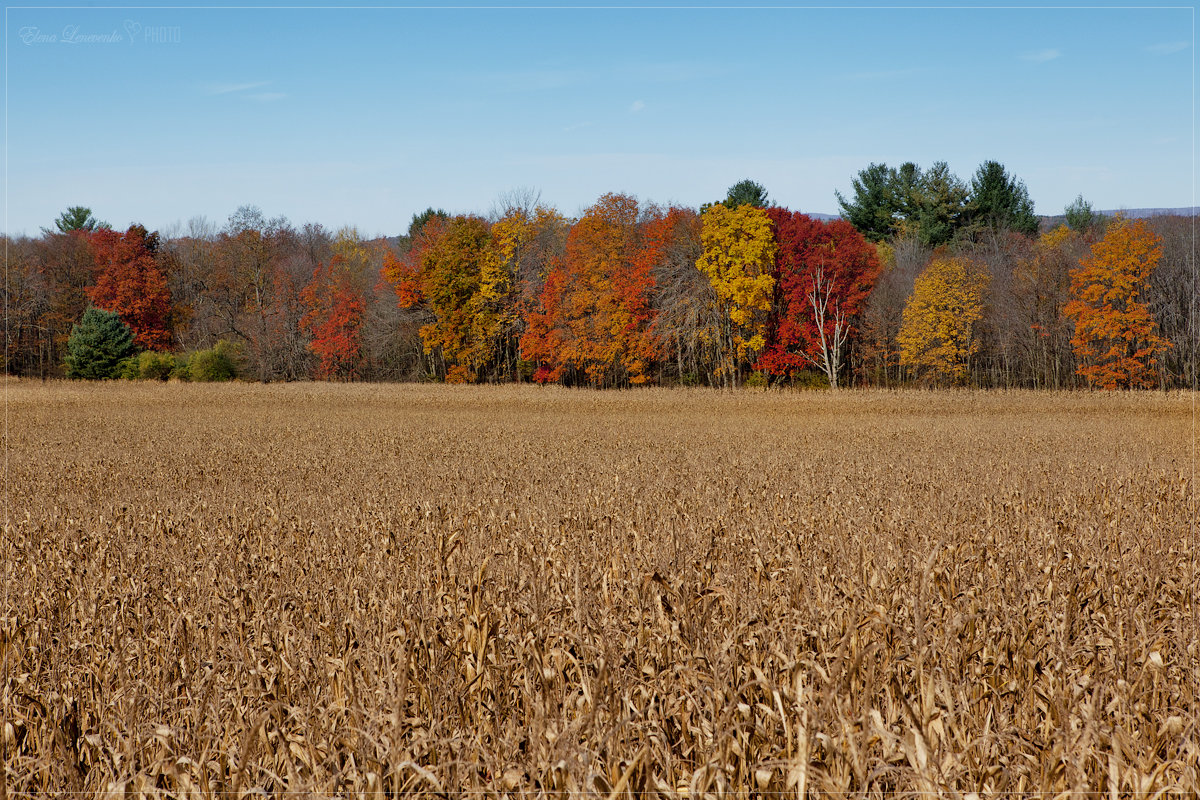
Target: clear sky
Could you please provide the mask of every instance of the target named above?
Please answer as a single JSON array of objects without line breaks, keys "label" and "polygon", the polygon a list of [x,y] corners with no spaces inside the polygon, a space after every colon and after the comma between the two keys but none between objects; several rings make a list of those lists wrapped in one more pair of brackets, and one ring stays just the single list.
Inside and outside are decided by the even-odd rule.
[{"label": "clear sky", "polygon": [[455,212],[486,212],[500,194],[523,186],[538,189],[544,201],[573,216],[607,190],[692,206],[722,197],[729,185],[746,176],[763,183],[774,201],[800,211],[836,213],[835,189],[848,193],[852,176],[871,162],[944,161],[965,180],[983,160],[997,159],[1026,182],[1038,213],[1055,214],[1081,192],[1097,208],[1177,207],[1194,204],[1193,8],[821,9],[613,8],[89,9],[6,9],[6,232],[35,235],[69,205],[85,205],[118,229],[136,221],[159,230],[201,215],[219,225],[242,203],[299,223],[354,224],[366,236],[403,234],[413,213],[431,205]]}]

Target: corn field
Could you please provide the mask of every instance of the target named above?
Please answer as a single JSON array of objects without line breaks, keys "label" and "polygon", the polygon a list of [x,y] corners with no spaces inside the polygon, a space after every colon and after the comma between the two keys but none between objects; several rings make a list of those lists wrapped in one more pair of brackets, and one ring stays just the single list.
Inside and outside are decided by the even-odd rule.
[{"label": "corn field", "polygon": [[1195,797],[1200,793],[1193,395],[1176,393],[579,391],[525,386],[80,384],[11,381],[7,390],[7,514],[3,544],[3,759],[5,796],[238,798],[298,792],[308,796],[648,797],[993,796]]}]

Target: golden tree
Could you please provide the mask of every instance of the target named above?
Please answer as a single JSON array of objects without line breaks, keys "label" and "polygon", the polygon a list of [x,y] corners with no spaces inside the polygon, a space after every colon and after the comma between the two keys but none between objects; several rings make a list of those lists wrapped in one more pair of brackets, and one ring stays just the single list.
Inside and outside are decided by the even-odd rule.
[{"label": "golden tree", "polygon": [[703,213],[701,233],[703,252],[696,265],[710,280],[721,308],[722,326],[720,348],[723,357],[719,374],[736,383],[743,364],[753,361],[765,346],[765,336],[775,285],[772,274],[777,248],[770,219],[763,209],[748,205],[730,208],[715,204]]},{"label": "golden tree", "polygon": [[979,348],[974,328],[983,315],[984,297],[989,281],[988,276],[977,264],[962,258],[940,258],[932,261],[917,278],[911,295],[903,313],[903,321],[898,336],[901,364],[911,368],[924,377],[939,381],[962,383],[967,378],[970,359]]},{"label": "golden tree", "polygon": [[1152,273],[1162,256],[1161,241],[1142,220],[1119,219],[1110,225],[1104,237],[1093,246],[1090,253],[1071,274],[1071,301],[1064,307],[1064,314],[1076,324],[1072,343],[1078,363],[1077,372],[1092,385],[1105,389],[1148,388],[1153,385],[1155,359],[1171,345],[1157,333],[1155,321],[1148,307],[1141,299]]}]

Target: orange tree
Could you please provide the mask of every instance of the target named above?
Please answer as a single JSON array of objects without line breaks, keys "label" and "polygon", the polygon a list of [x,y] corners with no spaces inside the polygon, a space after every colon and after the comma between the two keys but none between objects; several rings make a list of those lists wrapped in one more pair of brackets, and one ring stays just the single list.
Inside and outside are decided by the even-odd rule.
[{"label": "orange tree", "polygon": [[1151,275],[1162,255],[1161,241],[1142,220],[1118,219],[1092,248],[1089,256],[1081,261],[1078,269],[1071,271],[1071,301],[1064,307],[1064,314],[1075,323],[1075,332],[1071,340],[1078,364],[1077,372],[1092,385],[1105,389],[1148,388],[1153,385],[1155,360],[1171,346],[1158,333],[1148,306],[1141,300]]},{"label": "orange tree", "polygon": [[[653,363],[657,355],[657,341],[653,331],[654,312],[650,302],[655,285],[653,267],[660,244],[656,236],[644,236],[637,201],[627,195],[605,194],[570,228],[564,258],[553,266],[546,278],[537,307],[528,315],[521,347],[523,357],[537,363],[537,381],[581,380],[595,386],[646,383]],[[657,218],[657,211],[650,211],[651,218]]]}]

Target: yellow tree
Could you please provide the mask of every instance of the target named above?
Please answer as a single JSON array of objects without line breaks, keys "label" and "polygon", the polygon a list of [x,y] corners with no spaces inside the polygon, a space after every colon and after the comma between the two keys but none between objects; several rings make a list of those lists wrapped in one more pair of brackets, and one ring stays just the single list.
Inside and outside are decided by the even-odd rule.
[{"label": "yellow tree", "polygon": [[764,210],[751,205],[743,205],[732,208],[717,204],[707,209],[702,216],[701,236],[703,251],[696,265],[708,278],[715,292],[722,322],[718,349],[722,355],[718,373],[727,383],[738,384],[744,366],[752,362],[765,347],[766,331],[775,285],[772,274],[777,248],[770,219]]},{"label": "yellow tree", "polygon": [[940,258],[932,261],[918,277],[903,314],[902,324],[897,338],[901,363],[928,380],[962,383],[967,378],[970,359],[979,348],[974,328],[983,315],[984,295],[988,285],[988,275],[976,264],[963,258]]},{"label": "yellow tree", "polygon": [[1103,238],[1092,247],[1090,256],[1082,260],[1078,269],[1071,271],[1071,299],[1063,313],[1076,324],[1072,343],[1078,363],[1077,372],[1092,385],[1107,389],[1152,387],[1154,380],[1154,361],[1171,345],[1157,333],[1155,321],[1148,307],[1141,299],[1152,273],[1162,256],[1161,241],[1142,220],[1119,219],[1109,226]]}]

